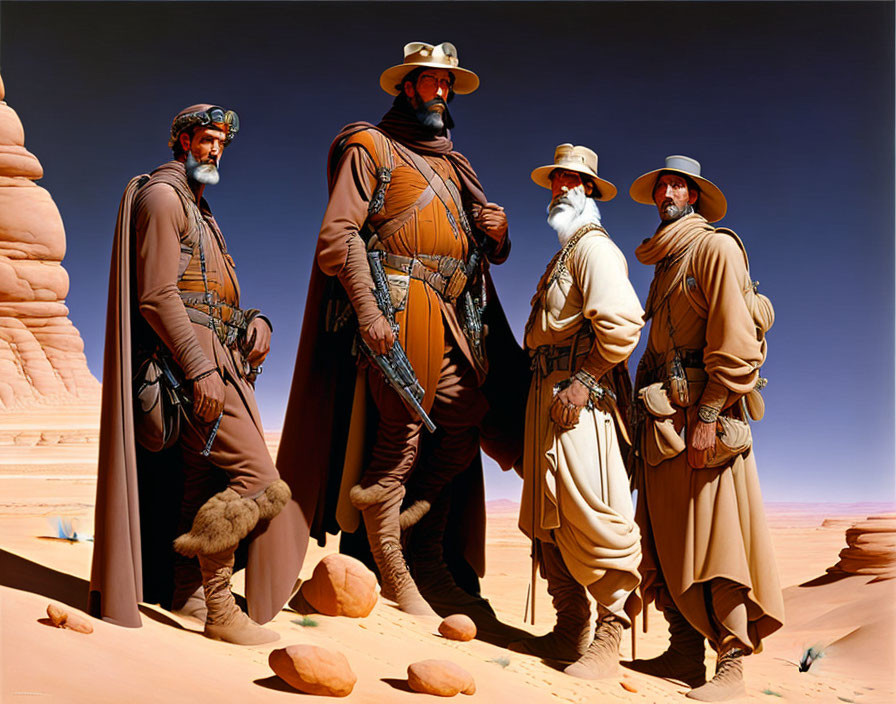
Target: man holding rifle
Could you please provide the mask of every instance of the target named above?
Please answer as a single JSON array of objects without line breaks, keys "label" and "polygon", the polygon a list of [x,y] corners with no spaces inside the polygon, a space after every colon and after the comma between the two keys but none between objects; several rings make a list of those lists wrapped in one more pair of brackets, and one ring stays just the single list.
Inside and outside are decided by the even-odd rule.
[{"label": "man holding rifle", "polygon": [[[446,568],[442,545],[451,506],[452,482],[466,473],[465,501],[478,500],[480,508],[466,511],[467,533],[466,569],[482,573],[480,436],[496,436],[480,426],[493,411],[481,388],[488,374],[484,333],[522,354],[510,335],[486,271],[487,263],[503,263],[510,249],[504,209],[488,201],[469,160],[454,150],[448,131],[454,125],[447,106],[455,94],[470,94],[480,85],[477,75],[460,67],[454,45],[406,44],[403,63],[384,71],[379,83],[396,101],[378,125],[361,122],[345,126],[331,146],[328,167],[330,198],[319,236],[304,324],[278,465],[307,495],[303,505],[313,536],[352,529],[351,506],[361,512],[384,595],[412,615],[434,615],[428,602],[440,602],[448,612],[481,600],[458,588]],[[358,375],[353,388],[346,388],[337,360],[352,344],[354,326],[345,324],[354,315],[357,321]],[[362,410],[366,409],[365,393],[375,407],[377,423],[364,451]],[[501,445],[490,452],[506,469],[520,457],[521,445]],[[401,546],[401,530],[422,520],[409,542],[411,574]],[[339,423],[340,411],[352,408],[351,421]]]}]

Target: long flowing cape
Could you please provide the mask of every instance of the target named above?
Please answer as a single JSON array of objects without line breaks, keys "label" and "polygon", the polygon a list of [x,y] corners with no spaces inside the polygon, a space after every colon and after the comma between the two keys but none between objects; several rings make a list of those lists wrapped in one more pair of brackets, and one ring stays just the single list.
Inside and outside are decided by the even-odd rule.
[{"label": "long flowing cape", "polygon": [[[306,301],[300,341],[277,461],[281,476],[290,484],[310,527],[311,536],[323,544],[327,533],[339,533],[336,511],[350,425],[356,366],[350,353],[354,331],[350,326],[336,332],[324,331],[325,311],[338,281],[325,275],[317,266],[315,253]],[[483,390],[491,407],[480,430],[482,448],[506,470],[521,458],[526,393],[528,389],[528,359],[513,336],[490,276],[486,273],[489,298],[483,321],[488,327],[487,350],[491,365]],[[455,480],[451,493],[460,500],[453,505],[452,512],[463,520],[450,520],[445,540],[446,554],[458,552],[479,577],[484,574],[485,505],[481,461],[478,455],[472,465]],[[423,143],[408,127],[408,121],[392,109],[378,126],[363,122],[348,124],[333,141],[328,156],[328,186],[331,191],[344,138],[361,129],[378,129],[417,152],[446,155],[456,169],[468,194],[477,202],[486,203],[485,194],[468,160],[456,151],[446,136]],[[369,413],[365,445],[369,447],[375,431],[375,413]]]},{"label": "long flowing cape", "polygon": [[[172,543],[176,536],[182,493],[183,477],[179,446],[157,453],[149,453],[135,442],[132,397],[132,354],[137,340],[150,331],[137,308],[133,286],[133,265],[132,212],[137,193],[146,175],[130,180],[119,207],[112,250],[105,341],[95,521],[95,535],[88,604],[90,614],[115,624],[130,627],[141,627],[138,602],[169,604],[174,585]],[[246,595],[249,615],[261,624],[270,620],[290,597],[308,543],[308,528],[293,501],[269,525],[257,527],[237,551],[237,567],[246,566]],[[164,171],[164,165],[152,173]]]}]

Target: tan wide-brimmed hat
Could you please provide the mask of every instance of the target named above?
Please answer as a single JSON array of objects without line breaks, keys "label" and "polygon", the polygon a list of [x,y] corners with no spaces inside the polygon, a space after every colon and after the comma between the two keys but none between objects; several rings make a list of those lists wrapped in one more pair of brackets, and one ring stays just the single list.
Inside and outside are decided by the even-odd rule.
[{"label": "tan wide-brimmed hat", "polygon": [[452,43],[445,42],[435,46],[424,42],[413,42],[405,45],[403,63],[392,67],[383,72],[380,78],[380,84],[383,90],[394,96],[400,92],[400,85],[404,76],[418,67],[429,67],[449,70],[454,76],[455,80],[453,87],[453,91],[458,94],[468,94],[474,92],[479,86],[479,77],[471,71],[459,67],[459,62],[456,48]]},{"label": "tan wide-brimmed hat", "polygon": [[666,156],[665,167],[648,172],[635,180],[630,189],[630,195],[636,202],[649,205],[656,205],[653,196],[654,186],[662,173],[674,173],[683,175],[690,178],[698,187],[700,193],[694,209],[710,222],[715,222],[723,218],[727,210],[727,201],[721,190],[713,183],[700,175],[701,167],[699,162],[686,156],[678,155]]},{"label": "tan wide-brimmed hat", "polygon": [[614,184],[597,176],[598,156],[593,150],[586,147],[566,143],[556,146],[553,164],[539,167],[532,171],[531,178],[537,185],[550,189],[551,187],[550,175],[554,170],[560,169],[572,171],[588,176],[595,184],[598,192],[594,199],[601,201],[608,201],[616,196],[617,190]]}]

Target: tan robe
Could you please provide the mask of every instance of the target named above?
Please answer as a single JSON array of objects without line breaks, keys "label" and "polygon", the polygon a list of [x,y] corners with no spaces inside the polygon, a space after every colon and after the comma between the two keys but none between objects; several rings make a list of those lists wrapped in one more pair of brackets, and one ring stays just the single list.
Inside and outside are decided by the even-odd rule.
[{"label": "tan robe", "polygon": [[[687,450],[659,462],[651,447],[651,420],[638,438],[641,457],[650,457],[639,470],[638,521],[642,531],[644,592],[648,601],[656,597],[661,606],[668,595],[691,624],[717,645],[721,631],[706,608],[707,598],[725,629],[748,647],[758,648],[762,638],[781,627],[785,612],[752,449],[719,469],[693,469],[689,464]],[[647,349],[639,367],[636,388],[665,379],[676,347],[687,356],[701,353],[705,372],[690,370],[690,414],[703,402],[729,409],[754,387],[765,352],[743,294],[750,282],[744,254],[736,238],[717,232],[700,215],[692,214],[661,229],[636,250],[641,263],[658,265],[647,306],[651,321]],[[681,285],[672,286],[676,265],[690,247],[690,265]],[[725,617],[739,603],[746,603],[747,623],[726,622]],[[723,597],[716,590],[718,581],[709,595],[709,582],[723,577],[729,586]],[[678,410],[675,428],[686,438],[685,410]]]},{"label": "tan robe", "polygon": [[[548,416],[554,385],[572,375],[570,370],[556,370],[544,377],[536,370],[530,388],[526,416],[526,448],[524,454],[524,481],[519,526],[528,537],[557,544],[569,571],[602,605],[617,613],[639,581],[640,535],[635,520],[628,479],[620,453],[614,417],[600,408],[582,409],[577,426],[567,431],[559,429]],[[588,325],[596,336],[592,352],[612,365],[626,360],[638,342],[644,312],[628,279],[626,259],[608,236],[597,230],[585,234],[569,253],[564,266],[558,266],[557,256],[549,265],[533,301],[533,311],[526,331],[525,346],[530,351],[542,345],[567,346]]]}]

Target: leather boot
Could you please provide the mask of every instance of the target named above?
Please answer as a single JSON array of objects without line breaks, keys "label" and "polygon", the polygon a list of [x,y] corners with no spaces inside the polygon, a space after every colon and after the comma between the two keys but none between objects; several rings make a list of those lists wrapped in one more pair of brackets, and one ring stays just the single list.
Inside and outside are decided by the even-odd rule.
[{"label": "leather boot", "polygon": [[195,560],[189,560],[175,553],[174,570],[174,590],[172,596],[170,611],[175,614],[185,618],[191,618],[204,623],[207,615],[201,573]]},{"label": "leather boot", "polygon": [[240,645],[258,645],[278,640],[280,635],[271,630],[263,628],[249,618],[236,604],[230,586],[230,582],[233,572],[235,548],[220,553],[209,555],[199,555],[207,612],[204,634],[210,638]]},{"label": "leather boot", "polygon": [[431,616],[437,620],[438,616],[420,594],[408,569],[400,544],[399,512],[404,490],[400,487],[388,488],[377,485],[365,488],[355,484],[350,493],[351,501],[362,513],[372,554],[380,575],[382,597],[396,602],[402,611],[417,616]]},{"label": "leather boot", "polygon": [[407,545],[408,560],[414,581],[427,602],[442,615],[465,613],[478,623],[479,617],[494,619],[494,612],[488,602],[480,596],[471,594],[458,586],[447,565],[444,554],[444,539],[450,507],[450,495],[443,491],[410,535]]},{"label": "leather boot", "polygon": [[591,618],[589,601],[584,587],[577,582],[566,567],[559,549],[553,543],[541,543],[543,572],[556,614],[556,623],[552,631],[542,636],[510,643],[507,647],[512,651],[534,655],[543,659],[573,662],[579,659],[587,651],[591,638]]},{"label": "leather boot", "polygon": [[565,674],[584,679],[600,679],[617,675],[619,671],[619,648],[624,627],[623,622],[614,616],[608,614],[598,622],[594,639],[584,654],[577,660],[564,669]]},{"label": "leather boot", "polygon": [[743,680],[743,661],[745,656],[744,651],[738,648],[731,648],[718,656],[715,675],[711,680],[687,693],[686,697],[696,700],[710,702],[725,701],[736,697],[743,696],[746,692]]},{"label": "leather boot", "polygon": [[655,658],[643,660],[639,659],[626,663],[626,667],[635,671],[662,678],[681,681],[691,687],[699,687],[705,683],[706,670],[704,660],[705,653],[704,638],[700,632],[693,628],[683,615],[674,608],[666,608],[662,613],[669,624],[670,640],[667,650]]}]

